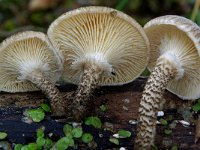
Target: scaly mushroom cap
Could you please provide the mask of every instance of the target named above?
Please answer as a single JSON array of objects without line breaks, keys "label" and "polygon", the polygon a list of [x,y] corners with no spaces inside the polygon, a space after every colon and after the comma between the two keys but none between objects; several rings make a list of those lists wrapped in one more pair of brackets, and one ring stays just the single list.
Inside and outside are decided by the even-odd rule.
[{"label": "scaly mushroom cap", "polygon": [[[189,20],[183,17],[172,15],[168,15],[166,16],[158,17],[148,22],[144,27],[146,33],[149,39],[151,52],[150,53],[150,58],[148,66],[149,70],[151,70],[155,67],[158,57],[163,54],[167,54],[168,59],[170,56],[172,60],[174,57],[177,61],[177,65],[180,66],[178,75],[175,80],[169,82],[167,89],[173,93],[184,99],[192,99],[200,97],[200,58],[198,52],[200,52],[200,28],[196,24]],[[170,53],[171,56],[168,55]]]},{"label": "scaly mushroom cap", "polygon": [[61,52],[61,57],[63,58],[64,68],[64,76],[65,80],[78,84],[80,77],[83,72],[84,67],[73,67],[72,63],[73,64],[79,61],[89,58],[93,57],[100,62],[104,62],[110,64],[114,68],[116,75],[114,76],[108,76],[104,74],[100,77],[99,84],[102,85],[113,85],[126,83],[131,81],[138,77],[146,67],[148,61],[149,49],[149,45],[148,40],[142,28],[135,20],[123,13],[114,9],[103,7],[85,7],[70,11],[62,15],[51,24],[48,30],[48,35],[54,47]]},{"label": "scaly mushroom cap", "polygon": [[0,91],[15,92],[19,92],[32,91],[37,90],[36,86],[32,83],[26,79],[28,75],[30,75],[32,71],[37,70],[41,70],[48,77],[49,77],[52,82],[58,80],[61,68],[61,64],[56,53],[51,46],[46,35],[39,32],[28,31],[19,33],[8,38],[3,41],[0,45]]}]

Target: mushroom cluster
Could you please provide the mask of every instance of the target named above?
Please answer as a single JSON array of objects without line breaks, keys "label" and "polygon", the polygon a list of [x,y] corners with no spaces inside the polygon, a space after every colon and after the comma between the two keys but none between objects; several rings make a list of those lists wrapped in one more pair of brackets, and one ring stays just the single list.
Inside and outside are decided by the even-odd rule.
[{"label": "mushroom cluster", "polygon": [[135,145],[135,149],[151,149],[154,144],[154,139],[156,126],[157,112],[160,107],[162,103],[162,97],[165,89],[167,89],[178,96],[183,99],[195,99],[200,97],[200,59],[199,55],[200,51],[200,28],[194,23],[188,19],[179,16],[171,15],[159,17],[148,22],[144,27],[144,29],[149,39],[150,43],[150,59],[148,67],[152,72],[145,86],[140,104],[139,111],[139,120],[137,137]]},{"label": "mushroom cluster", "polygon": [[[134,145],[135,149],[150,149],[154,144],[154,140],[156,124],[156,114],[163,103],[161,100],[165,89],[167,89],[178,96],[183,99],[195,99],[200,97],[200,43],[200,28],[193,22],[183,17],[173,15],[169,15],[156,18],[150,21],[144,26],[144,30],[135,20],[124,13],[111,8],[90,6],[77,9],[67,12],[56,19],[48,28],[48,38],[44,33],[29,31],[19,33],[8,38],[0,44],[0,91],[17,92],[34,91],[40,89],[44,92],[49,99],[54,115],[65,115],[67,108],[65,101],[54,84],[59,79],[61,74],[64,80],[78,85],[76,92],[64,98],[72,100],[72,111],[73,117],[77,120],[82,120],[90,109],[89,105],[91,104],[90,97],[98,85],[118,85],[127,83],[132,81],[140,75],[146,67],[148,62],[148,67],[152,72],[145,86],[139,108],[138,129],[137,137]],[[151,52],[149,60],[149,48]]]},{"label": "mushroom cluster", "polygon": [[132,18],[121,12],[111,8],[90,6],[77,9],[68,12],[62,15],[51,24],[48,30],[48,36],[55,49],[60,53],[62,60],[64,70],[63,77],[66,81],[78,84],[78,88],[75,94],[73,102],[73,113],[76,119],[79,120],[85,116],[87,109],[89,112],[91,108],[87,108],[90,103],[89,99],[95,88],[99,85],[117,85],[127,83],[132,81],[140,75],[146,67],[149,55],[149,43],[145,33],[144,32],[142,27]]},{"label": "mushroom cluster", "polygon": [[0,91],[13,92],[19,92],[34,91],[39,89],[43,91],[50,100],[50,102],[54,115],[64,115],[64,109],[62,97],[57,89],[54,84],[58,79],[60,77],[62,66],[61,62],[56,52],[52,47],[46,35],[40,32],[26,31],[27,32],[22,32],[7,38],[0,45]]}]

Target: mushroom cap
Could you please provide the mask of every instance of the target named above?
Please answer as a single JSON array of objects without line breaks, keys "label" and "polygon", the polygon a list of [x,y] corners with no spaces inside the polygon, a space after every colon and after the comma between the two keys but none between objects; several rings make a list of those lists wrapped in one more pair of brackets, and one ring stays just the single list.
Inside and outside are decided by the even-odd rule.
[{"label": "mushroom cap", "polygon": [[168,15],[166,16],[162,16],[154,19],[148,22],[144,27],[144,29],[149,39],[150,43],[150,58],[148,68],[150,71],[155,67],[158,57],[164,54],[169,54],[174,57],[179,64],[183,70],[183,74],[175,79],[169,82],[167,89],[183,99],[195,99],[200,97],[200,58],[198,53],[200,52],[200,28],[194,23],[188,19],[179,16],[173,15]]},{"label": "mushroom cap", "polygon": [[46,35],[40,32],[29,31],[25,31],[9,37],[3,41],[0,45],[0,91],[13,92],[18,92],[33,91],[38,90],[34,84],[27,80],[27,76],[31,75],[31,72],[35,70],[40,71],[46,76],[54,83],[59,77],[61,73],[61,63],[57,54],[52,47]]},{"label": "mushroom cap", "polygon": [[50,26],[48,30],[48,36],[53,45],[56,50],[60,51],[60,54],[63,61],[63,66],[64,70],[63,79],[69,82],[77,84],[80,82],[80,77],[83,72],[83,68],[75,68],[72,64],[78,60],[84,59],[85,57],[89,56],[98,58],[100,61],[103,60],[107,61],[114,69],[116,74],[115,76],[110,76],[102,75],[99,80],[99,85],[117,85],[127,83],[132,81],[140,75],[146,67],[149,57],[149,43],[147,38],[144,32],[142,27],[133,19],[127,15],[121,12],[111,8],[95,6],[91,6],[89,7],[84,7],[74,10],[68,12],[62,15],[53,22]]}]

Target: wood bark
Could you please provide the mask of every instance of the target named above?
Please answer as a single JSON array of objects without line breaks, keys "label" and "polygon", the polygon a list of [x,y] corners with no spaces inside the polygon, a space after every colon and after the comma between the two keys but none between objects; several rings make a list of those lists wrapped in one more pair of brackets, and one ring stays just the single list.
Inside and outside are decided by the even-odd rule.
[{"label": "wood bark", "polygon": [[[91,111],[91,115],[95,116],[96,115],[100,116],[101,119],[104,124],[103,127],[112,128],[112,130],[115,134],[120,129],[124,129],[128,130],[132,132],[131,138],[125,139],[120,139],[120,145],[118,146],[113,144],[108,141],[110,137],[113,133],[102,129],[98,130],[87,126],[83,126],[84,131],[92,133],[94,135],[94,139],[98,145],[97,149],[108,149],[124,147],[128,149],[132,150],[135,137],[136,133],[136,125],[128,123],[131,120],[135,120],[137,119],[139,103],[142,95],[142,91],[146,81],[146,78],[140,78],[128,84],[120,86],[111,86],[98,88],[95,93],[95,98],[94,111]],[[26,108],[39,106],[43,102],[47,102],[47,100],[42,92],[18,93],[13,93],[15,94],[0,92],[0,131],[4,131],[8,133],[8,137],[7,140],[11,143],[21,143],[34,142],[36,135],[36,129],[42,126],[45,126],[45,134],[53,133],[53,138],[55,141],[58,137],[63,136],[62,129],[64,124],[71,120],[67,118],[61,117],[53,117],[49,114],[47,115],[45,120],[40,123],[35,123],[29,124],[22,122],[23,112]],[[179,123],[173,131],[172,134],[168,136],[164,134],[164,129],[165,127],[161,125],[157,125],[157,129],[155,142],[159,149],[164,149],[171,148],[173,144],[177,145],[179,149],[184,150],[197,150],[200,146],[200,142],[194,143],[195,137],[195,126],[184,127]],[[176,96],[165,90],[164,99],[166,102],[164,108],[165,112],[165,116],[172,115],[174,116],[174,119],[182,119],[181,115],[176,112],[178,108],[188,107],[192,105],[192,101],[184,101],[180,99]],[[68,84],[57,86],[63,95],[65,95],[76,90],[76,86]],[[99,106],[103,104],[107,107],[107,111],[104,113],[99,110]],[[79,149],[86,149],[87,147],[83,145],[79,145]],[[99,133],[103,135],[103,137],[99,137]]]}]

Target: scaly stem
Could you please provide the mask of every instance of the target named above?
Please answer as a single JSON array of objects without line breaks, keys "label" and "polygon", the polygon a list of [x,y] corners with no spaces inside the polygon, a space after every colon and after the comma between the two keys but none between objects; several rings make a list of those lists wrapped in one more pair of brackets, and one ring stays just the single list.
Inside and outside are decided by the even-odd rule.
[{"label": "scaly stem", "polygon": [[158,62],[156,66],[152,72],[145,86],[141,101],[140,103],[139,112],[138,126],[137,137],[135,143],[134,149],[137,150],[143,150],[151,149],[154,144],[154,140],[156,127],[157,113],[161,104],[161,100],[164,92],[169,81],[175,78],[176,74],[177,74],[177,70],[174,64],[170,62],[170,61],[166,59],[162,59],[162,60]]},{"label": "scaly stem", "polygon": [[91,111],[89,110],[91,103],[91,96],[95,89],[96,89],[101,72],[102,74],[101,70],[99,73],[98,69],[95,69],[95,67],[90,67],[86,69],[84,69],[84,72],[81,78],[81,83],[79,85],[75,95],[76,95],[74,99],[73,105],[74,109],[71,111],[73,111],[73,115],[77,121],[79,121],[85,117],[87,111]]},{"label": "scaly stem", "polygon": [[53,115],[59,116],[64,115],[65,115],[65,107],[63,98],[60,93],[59,91],[51,81],[46,77],[45,76],[41,71],[37,70],[34,70],[27,78],[27,80],[29,80],[37,86],[37,88],[41,89],[42,91],[47,97],[50,101],[51,109],[52,107]]}]

